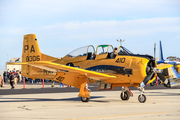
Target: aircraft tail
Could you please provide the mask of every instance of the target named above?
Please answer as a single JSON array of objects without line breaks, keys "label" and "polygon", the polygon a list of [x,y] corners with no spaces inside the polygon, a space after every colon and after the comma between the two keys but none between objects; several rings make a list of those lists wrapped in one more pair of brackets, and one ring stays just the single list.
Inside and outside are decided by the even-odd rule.
[{"label": "aircraft tail", "polygon": [[26,34],[28,35],[24,35],[23,47],[22,56],[22,62],[26,62],[41,61],[52,61],[58,59],[44,54],[40,52],[40,51],[37,39],[35,34]]},{"label": "aircraft tail", "polygon": [[165,61],[163,57],[163,54],[161,40],[160,43],[160,52],[159,61]]},{"label": "aircraft tail", "polygon": [[[26,34],[28,35],[24,35],[23,45],[22,56],[22,63],[32,62],[37,61],[53,61],[58,59],[41,53],[39,47],[37,39],[35,34]],[[29,65],[22,65],[21,71],[22,69],[22,74],[23,76],[27,76],[30,75],[30,71],[32,71]]]},{"label": "aircraft tail", "polygon": [[27,62],[40,61],[42,56],[41,52],[40,51],[36,36],[35,34],[27,34],[29,35],[24,35],[23,45],[22,58],[22,62]]}]

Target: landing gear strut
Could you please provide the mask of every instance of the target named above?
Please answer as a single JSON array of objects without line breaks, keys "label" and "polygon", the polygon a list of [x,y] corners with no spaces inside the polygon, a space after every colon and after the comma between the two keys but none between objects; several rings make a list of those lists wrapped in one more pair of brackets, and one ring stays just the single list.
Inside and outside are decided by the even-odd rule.
[{"label": "landing gear strut", "polygon": [[[84,102],[89,102],[90,98],[85,97],[81,97],[81,101]],[[89,91],[87,92],[91,92],[90,88],[89,90],[88,87],[87,81],[84,89],[88,90]]]}]

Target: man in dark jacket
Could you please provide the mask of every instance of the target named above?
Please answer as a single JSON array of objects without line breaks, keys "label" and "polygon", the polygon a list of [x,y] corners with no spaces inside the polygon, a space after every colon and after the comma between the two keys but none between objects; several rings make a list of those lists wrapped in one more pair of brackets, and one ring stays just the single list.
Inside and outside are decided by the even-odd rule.
[{"label": "man in dark jacket", "polygon": [[11,90],[12,89],[14,89],[14,75],[13,71],[10,75],[9,79],[10,79]]},{"label": "man in dark jacket", "polygon": [[7,78],[8,76],[7,77],[7,72],[5,70],[3,74],[4,82],[8,82]]}]

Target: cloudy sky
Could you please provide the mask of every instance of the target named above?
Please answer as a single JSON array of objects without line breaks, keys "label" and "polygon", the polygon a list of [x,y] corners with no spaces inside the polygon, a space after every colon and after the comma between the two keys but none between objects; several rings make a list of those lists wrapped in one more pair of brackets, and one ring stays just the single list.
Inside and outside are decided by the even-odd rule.
[{"label": "cloudy sky", "polygon": [[157,57],[159,54],[159,40],[162,41],[164,57],[173,56],[180,57],[180,1],[178,0],[63,0],[65,1],[59,0],[0,0],[0,70],[5,70],[5,62],[14,57],[21,57],[22,55],[23,36],[32,33],[36,34],[39,43],[40,49],[42,53],[56,57],[62,57],[64,56],[73,50],[82,46],[91,45],[97,46],[99,44],[111,44],[115,47],[119,47],[118,38],[125,39],[123,45],[131,51],[135,53],[153,55],[154,43],[157,43]]}]

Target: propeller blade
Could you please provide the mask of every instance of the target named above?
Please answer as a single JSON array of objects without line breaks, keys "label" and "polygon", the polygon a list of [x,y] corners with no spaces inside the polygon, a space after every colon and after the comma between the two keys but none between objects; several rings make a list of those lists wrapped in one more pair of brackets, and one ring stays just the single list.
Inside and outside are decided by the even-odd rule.
[{"label": "propeller blade", "polygon": [[154,73],[153,71],[151,74],[146,76],[142,83],[139,85],[143,88],[144,88],[148,82],[152,77]]},{"label": "propeller blade", "polygon": [[166,87],[170,88],[171,86],[170,85],[170,81],[164,77],[165,76],[160,73],[157,73],[157,75],[163,82],[165,87]]},{"label": "propeller blade", "polygon": [[152,77],[154,73],[153,71],[150,75],[146,76],[146,77],[143,81],[144,85],[145,83],[145,86]]}]

